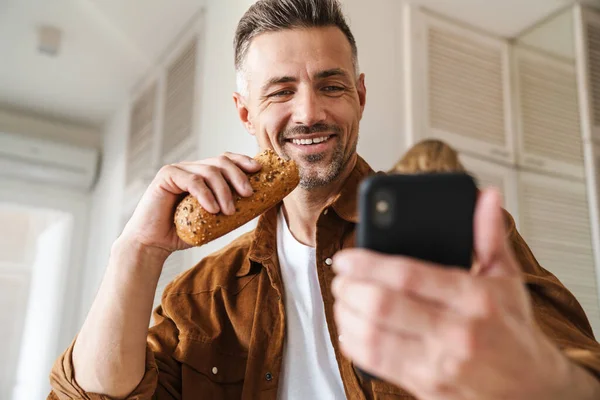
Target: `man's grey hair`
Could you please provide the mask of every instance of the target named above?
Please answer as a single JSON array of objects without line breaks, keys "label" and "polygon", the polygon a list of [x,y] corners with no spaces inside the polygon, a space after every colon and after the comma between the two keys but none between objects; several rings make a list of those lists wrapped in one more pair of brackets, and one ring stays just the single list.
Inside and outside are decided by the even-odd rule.
[{"label": "man's grey hair", "polygon": [[234,38],[235,64],[238,91],[243,95],[248,95],[248,86],[246,72],[244,66],[246,55],[253,39],[262,33],[282,31],[288,29],[295,29],[325,27],[333,26],[339,28],[347,38],[351,46],[354,71],[357,78],[360,72],[358,62],[358,53],[355,39],[346,21],[339,0],[257,0],[247,11],[239,22]]}]

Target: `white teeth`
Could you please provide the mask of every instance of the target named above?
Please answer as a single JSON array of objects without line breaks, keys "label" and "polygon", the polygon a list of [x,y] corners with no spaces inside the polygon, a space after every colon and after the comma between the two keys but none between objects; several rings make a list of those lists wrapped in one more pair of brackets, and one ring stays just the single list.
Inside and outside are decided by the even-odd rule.
[{"label": "white teeth", "polygon": [[308,139],[294,139],[291,141],[295,144],[300,145],[307,145],[316,144],[324,142],[330,138],[328,137],[320,137],[322,138]]}]

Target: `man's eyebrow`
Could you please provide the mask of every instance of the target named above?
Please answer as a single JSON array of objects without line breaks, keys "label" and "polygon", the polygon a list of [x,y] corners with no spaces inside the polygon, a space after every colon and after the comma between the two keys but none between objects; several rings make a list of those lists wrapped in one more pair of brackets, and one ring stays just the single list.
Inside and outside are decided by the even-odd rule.
[{"label": "man's eyebrow", "polygon": [[269,79],[262,87],[262,91],[264,92],[268,90],[268,88],[274,85],[278,84],[294,82],[297,82],[297,79],[293,77],[289,76],[282,76],[280,77],[274,77]]},{"label": "man's eyebrow", "polygon": [[[314,78],[318,80],[325,79],[334,76],[338,76],[349,79],[349,75],[344,69],[338,68],[334,68],[332,69],[324,70],[319,72],[314,75]],[[271,77],[262,87],[262,93],[266,92],[271,86],[284,83],[291,83],[299,81],[297,78],[290,76]]]},{"label": "man's eyebrow", "polygon": [[339,76],[350,79],[348,73],[344,70],[340,68],[332,68],[334,69],[330,69],[322,71],[321,71],[314,75],[315,79],[325,79],[334,76]]}]

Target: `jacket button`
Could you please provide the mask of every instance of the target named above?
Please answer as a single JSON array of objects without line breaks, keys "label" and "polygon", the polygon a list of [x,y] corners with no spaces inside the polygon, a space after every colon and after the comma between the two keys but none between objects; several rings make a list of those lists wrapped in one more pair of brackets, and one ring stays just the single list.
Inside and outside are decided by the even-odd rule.
[{"label": "jacket button", "polygon": [[334,261],[330,258],[328,258],[325,260],[325,264],[328,266],[332,266],[333,262]]},{"label": "jacket button", "polygon": [[267,372],[265,376],[265,378],[267,381],[271,381],[273,377],[271,373],[269,372]]},{"label": "jacket button", "polygon": [[212,372],[215,376],[218,372],[218,368],[217,367],[214,367],[212,368]]}]

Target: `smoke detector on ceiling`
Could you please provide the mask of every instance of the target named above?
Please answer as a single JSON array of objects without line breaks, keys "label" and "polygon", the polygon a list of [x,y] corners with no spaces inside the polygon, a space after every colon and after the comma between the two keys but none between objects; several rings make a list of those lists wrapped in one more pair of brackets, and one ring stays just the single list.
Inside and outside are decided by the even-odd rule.
[{"label": "smoke detector on ceiling", "polygon": [[43,25],[38,27],[38,51],[43,54],[54,57],[58,55],[62,39],[62,31],[58,28],[53,26],[47,25]]}]

